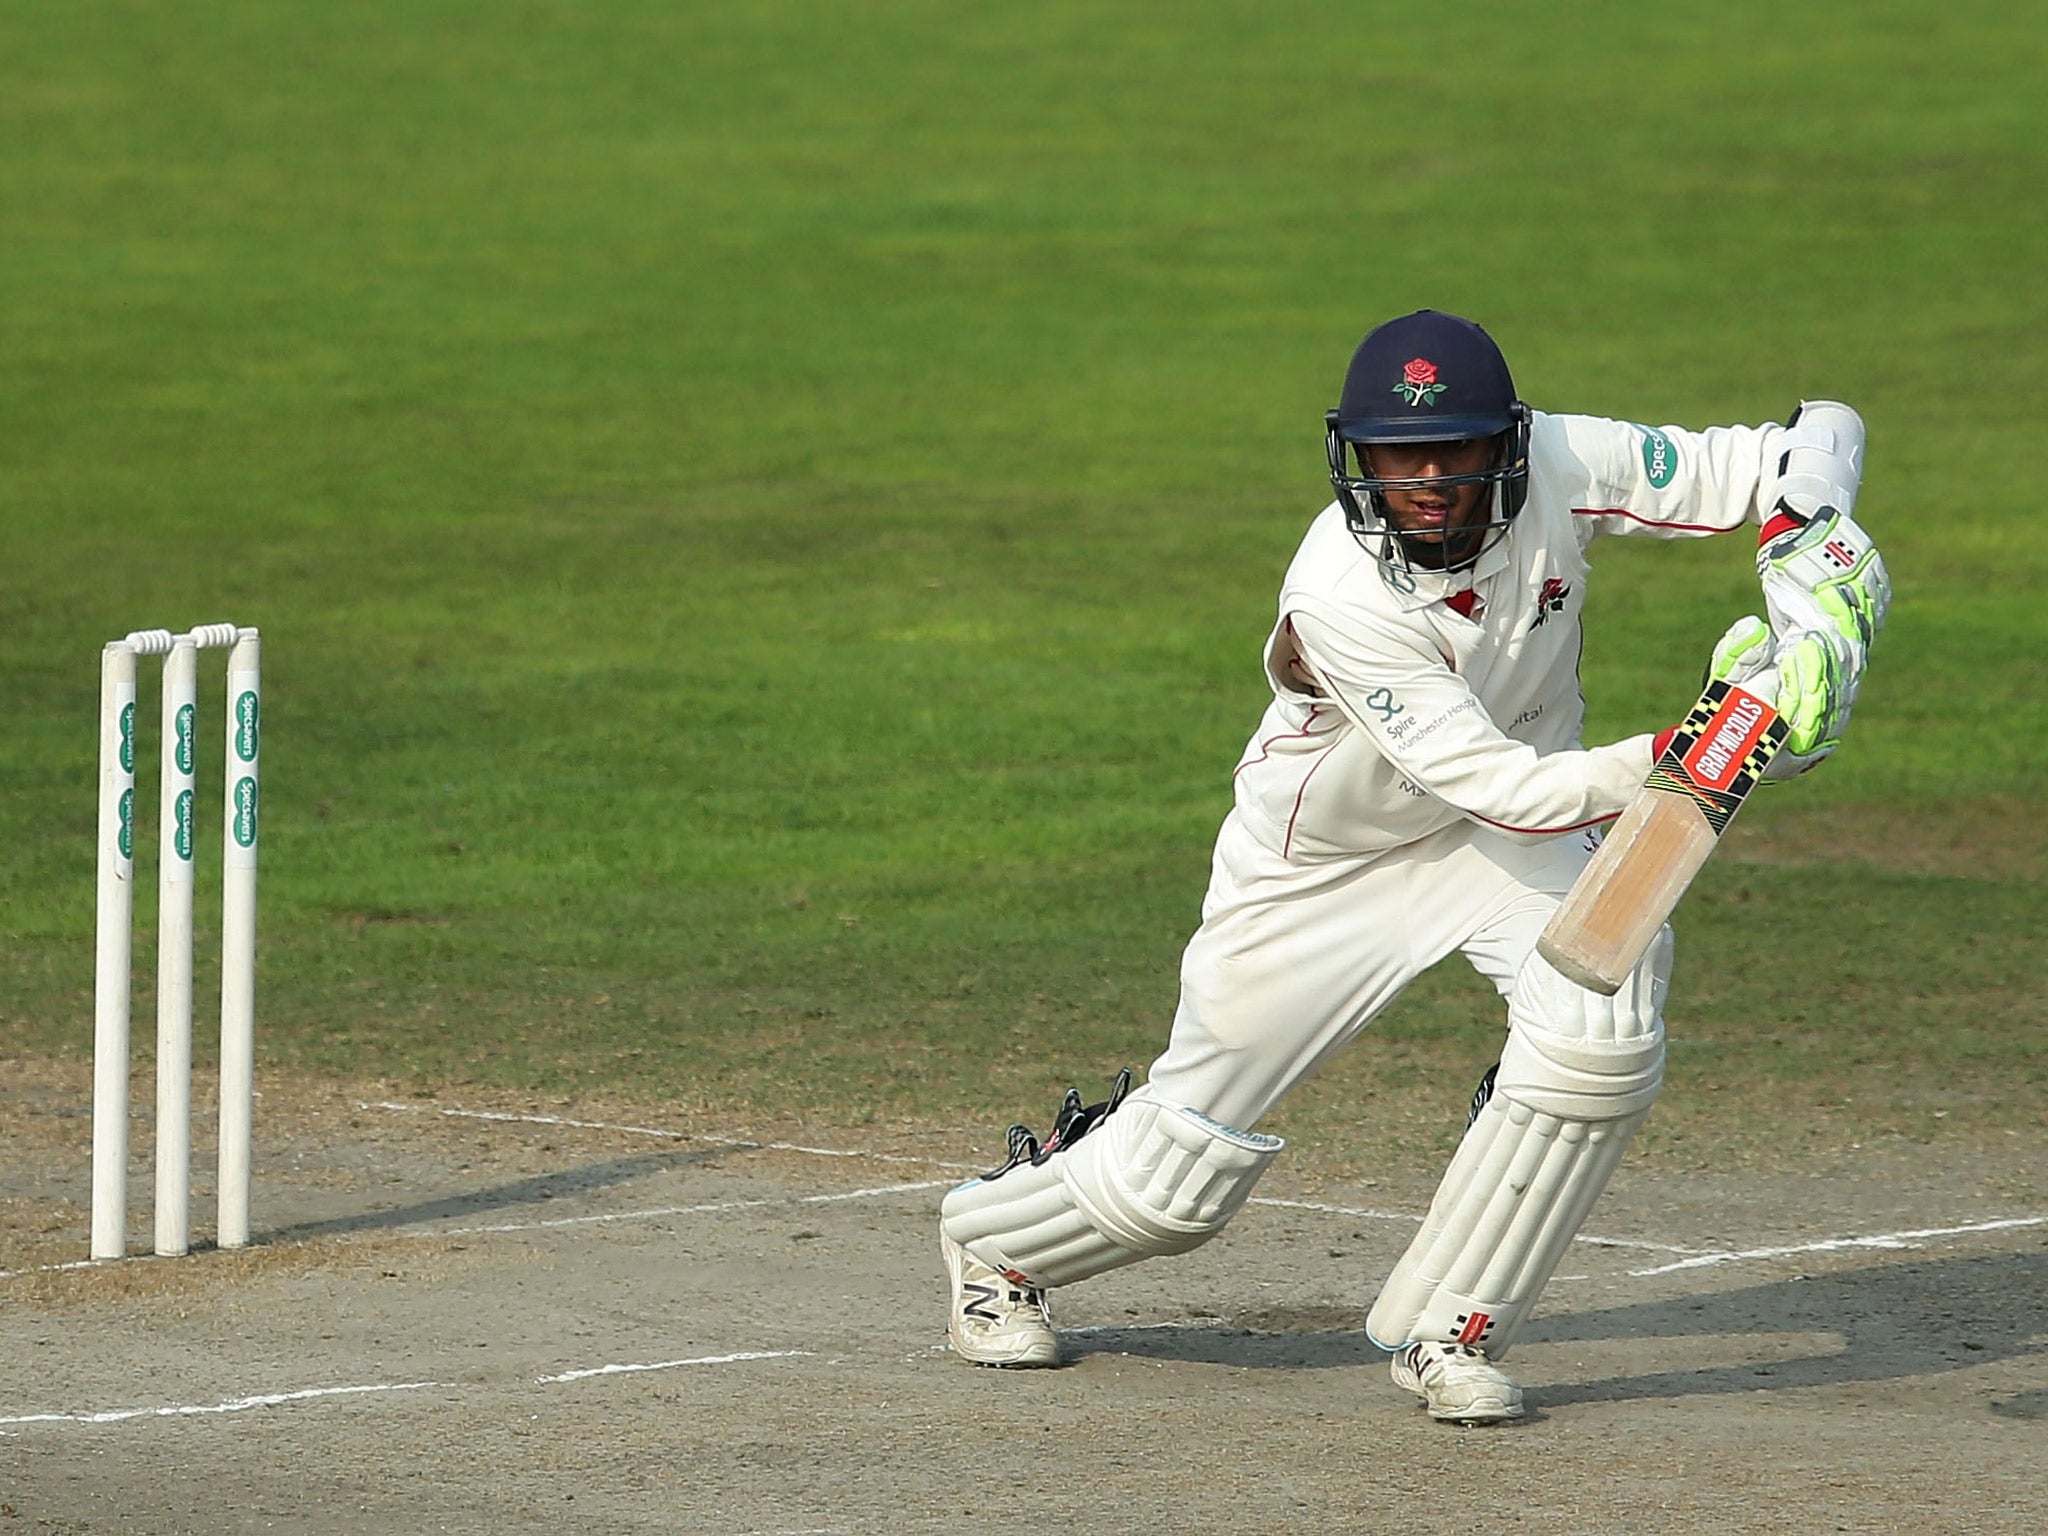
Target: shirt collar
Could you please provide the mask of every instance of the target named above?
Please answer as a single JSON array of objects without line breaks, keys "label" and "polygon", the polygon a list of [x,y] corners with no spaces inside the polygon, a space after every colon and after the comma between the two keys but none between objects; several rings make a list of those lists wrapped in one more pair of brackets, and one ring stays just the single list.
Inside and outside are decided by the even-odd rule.
[{"label": "shirt collar", "polygon": [[1398,609],[1405,612],[1415,611],[1476,586],[1507,568],[1512,559],[1508,546],[1513,534],[1511,530],[1480,556],[1472,567],[1453,573],[1403,569],[1382,561],[1375,561],[1381,580]]}]

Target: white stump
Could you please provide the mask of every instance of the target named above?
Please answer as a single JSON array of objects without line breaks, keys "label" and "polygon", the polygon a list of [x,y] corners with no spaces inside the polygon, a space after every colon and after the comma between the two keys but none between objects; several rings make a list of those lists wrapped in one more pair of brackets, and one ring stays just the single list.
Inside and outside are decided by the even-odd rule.
[{"label": "white stump", "polygon": [[190,1248],[189,1191],[193,979],[197,646],[181,635],[168,653],[163,666],[159,844],[159,921],[156,1084],[155,1253],[164,1256],[186,1255]]},{"label": "white stump", "polygon": [[259,819],[260,691],[260,636],[256,629],[242,629],[236,639],[228,662],[221,1009],[218,1243],[222,1249],[245,1247],[249,1242],[253,1112],[256,891]]},{"label": "white stump", "polygon": [[102,651],[99,758],[92,1192],[90,1255],[94,1259],[119,1258],[125,1254],[127,1154],[136,689],[136,651],[124,642],[111,642]]}]

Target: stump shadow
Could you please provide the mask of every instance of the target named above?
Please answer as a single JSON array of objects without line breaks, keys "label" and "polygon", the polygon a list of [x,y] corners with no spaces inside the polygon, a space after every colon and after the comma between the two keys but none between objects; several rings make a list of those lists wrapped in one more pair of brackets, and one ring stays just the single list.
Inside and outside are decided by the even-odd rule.
[{"label": "stump shadow", "polygon": [[389,1208],[303,1222],[264,1232],[264,1241],[294,1240],[411,1227],[457,1218],[472,1218],[517,1208],[549,1205],[573,1197],[585,1196],[657,1174],[683,1169],[715,1166],[741,1149],[720,1147],[710,1149],[652,1153],[603,1161]]}]

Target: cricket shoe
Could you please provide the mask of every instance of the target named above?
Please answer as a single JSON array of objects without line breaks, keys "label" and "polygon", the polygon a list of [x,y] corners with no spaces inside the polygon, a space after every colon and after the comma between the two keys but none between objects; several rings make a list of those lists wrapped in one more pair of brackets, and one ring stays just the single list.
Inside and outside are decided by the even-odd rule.
[{"label": "cricket shoe", "polygon": [[952,1348],[966,1360],[980,1365],[1014,1368],[1052,1367],[1060,1363],[1059,1345],[1043,1290],[1014,1281],[974,1256],[941,1231],[941,1243],[952,1291],[948,1333]]},{"label": "cricket shoe", "polygon": [[1488,1424],[1521,1418],[1525,1412],[1520,1388],[1480,1351],[1467,1345],[1425,1341],[1408,1344],[1393,1355],[1391,1373],[1394,1385],[1421,1397],[1431,1418],[1466,1425]]}]

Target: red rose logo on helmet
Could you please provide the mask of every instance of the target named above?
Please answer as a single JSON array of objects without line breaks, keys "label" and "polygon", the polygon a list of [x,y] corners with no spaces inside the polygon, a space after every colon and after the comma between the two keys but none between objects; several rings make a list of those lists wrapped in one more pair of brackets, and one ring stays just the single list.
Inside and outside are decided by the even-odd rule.
[{"label": "red rose logo on helmet", "polygon": [[1405,364],[1402,380],[1391,392],[1403,395],[1410,406],[1435,405],[1437,396],[1444,392],[1446,386],[1438,382],[1436,364],[1418,356]]}]

